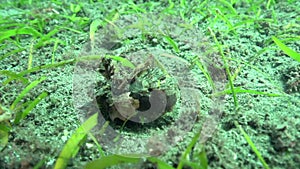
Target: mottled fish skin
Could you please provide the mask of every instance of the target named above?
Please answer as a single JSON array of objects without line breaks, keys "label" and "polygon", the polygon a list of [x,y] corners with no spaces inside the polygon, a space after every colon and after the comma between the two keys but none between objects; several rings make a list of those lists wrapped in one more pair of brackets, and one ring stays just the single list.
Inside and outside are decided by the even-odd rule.
[{"label": "mottled fish skin", "polygon": [[135,99],[129,96],[130,92],[126,92],[128,93],[124,93],[116,97],[116,98],[114,101],[113,111],[110,114],[110,118],[113,122],[115,119],[115,118],[119,118],[121,120],[125,121],[129,119],[137,113],[136,110],[138,107],[136,106],[139,106],[138,100]]},{"label": "mottled fish skin", "polygon": [[151,122],[155,120],[164,114],[166,109],[167,101],[166,93],[160,90],[155,89],[151,91],[149,99],[150,105],[151,105],[149,109],[144,111],[138,111],[138,114],[132,118],[133,121],[143,123],[147,123]]},{"label": "mottled fish skin", "polygon": [[162,115],[166,113],[167,106],[171,106],[168,103],[167,97],[164,91],[156,89],[155,89],[151,91],[149,99],[151,106],[148,110],[144,111],[138,111],[137,109],[139,108],[140,104],[138,100],[133,98],[129,96],[129,92],[121,95],[116,99],[115,100],[113,111],[110,114],[110,118],[113,122],[116,118],[118,118],[123,121],[130,120],[137,122],[142,122],[144,123],[153,121],[158,118]]}]

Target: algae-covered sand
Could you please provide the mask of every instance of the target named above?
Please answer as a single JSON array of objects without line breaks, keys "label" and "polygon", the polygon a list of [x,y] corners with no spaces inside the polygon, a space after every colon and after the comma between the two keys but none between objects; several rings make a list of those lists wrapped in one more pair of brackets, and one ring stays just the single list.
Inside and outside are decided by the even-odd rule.
[{"label": "algae-covered sand", "polygon": [[[197,168],[205,166],[197,161],[197,151],[202,151],[206,153],[209,168],[269,168],[300,168],[300,63],[289,56],[274,43],[274,36],[295,52],[298,57],[300,52],[300,3],[296,1],[184,1],[175,2],[171,1],[113,1],[51,1],[39,2],[19,1],[0,3],[0,83],[0,137],[1,141],[0,168],[53,168],[64,146],[78,127],[94,113],[99,113],[98,124],[81,144],[79,149],[71,159],[66,159],[67,168],[83,168],[88,163],[99,158],[113,153],[126,154],[145,154],[157,157],[171,166],[177,168],[182,156],[195,135],[200,132],[199,141],[193,148],[186,159],[185,168]],[[112,168],[158,168],[157,164],[143,159],[141,163],[116,165]],[[238,126],[243,127],[268,166],[264,165],[250,146]],[[127,118],[143,111],[148,112],[145,117],[130,121],[123,119],[125,113]],[[20,97],[23,90],[35,80],[41,80],[24,96]],[[94,141],[92,136],[99,142],[101,149]],[[31,110],[20,119],[26,110]]]}]

